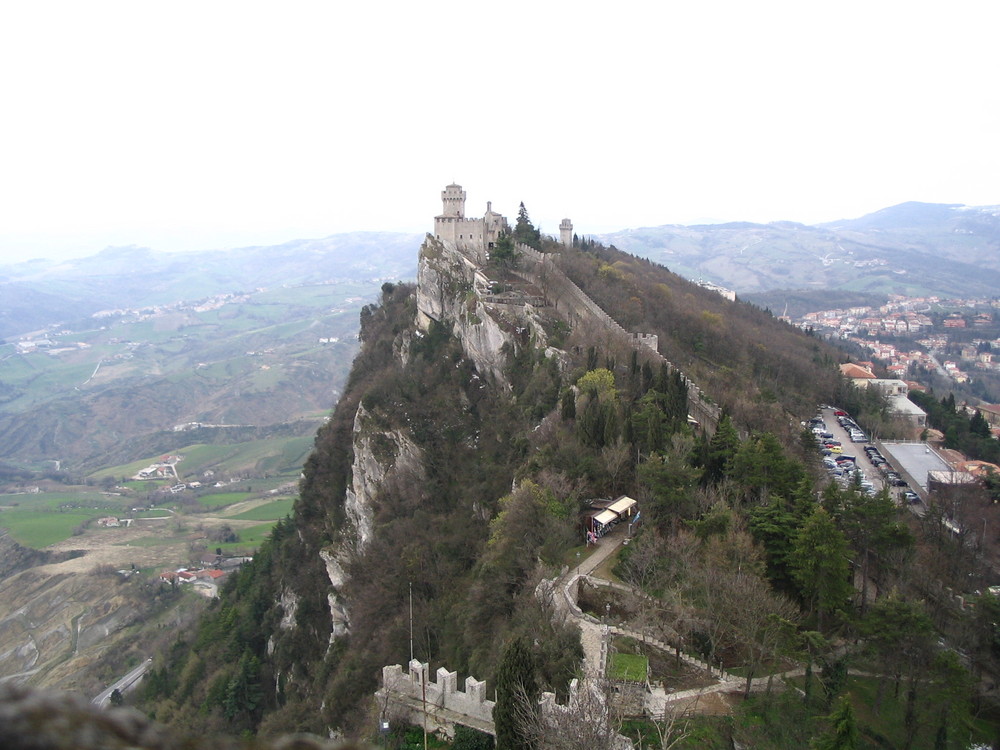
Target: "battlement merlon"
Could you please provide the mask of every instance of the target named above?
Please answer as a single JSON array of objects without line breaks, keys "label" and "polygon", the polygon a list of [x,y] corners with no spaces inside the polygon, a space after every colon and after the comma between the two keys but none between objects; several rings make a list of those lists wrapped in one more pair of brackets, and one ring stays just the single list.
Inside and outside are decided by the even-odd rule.
[{"label": "battlement merlon", "polygon": [[493,703],[486,697],[486,683],[471,676],[466,677],[463,690],[459,687],[457,673],[449,671],[443,667],[437,669],[434,681],[430,679],[430,671],[427,663],[414,660],[408,663],[408,671],[404,672],[402,665],[384,666],[382,670],[382,685],[380,692],[417,700],[425,700],[437,706],[477,713],[481,713],[488,718],[491,714]]}]

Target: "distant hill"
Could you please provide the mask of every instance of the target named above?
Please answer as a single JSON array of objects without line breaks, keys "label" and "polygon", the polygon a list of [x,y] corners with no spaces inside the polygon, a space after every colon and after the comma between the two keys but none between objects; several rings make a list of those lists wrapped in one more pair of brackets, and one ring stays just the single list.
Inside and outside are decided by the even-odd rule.
[{"label": "distant hill", "polygon": [[54,323],[79,321],[103,309],[130,308],[196,300],[224,292],[249,291],[263,287],[342,281],[399,280],[415,275],[415,257],[422,235],[397,233],[356,232],[315,239],[294,240],[280,245],[197,252],[163,253],[136,246],[109,248],[94,256],[66,261],[37,260],[0,267],[0,339],[34,332]]},{"label": "distant hill", "polygon": [[[276,245],[199,253],[157,253],[141,247],[110,248],[92,257],[58,263],[38,261],[0,268],[0,330],[10,343],[0,346],[0,459],[14,467],[40,469],[57,460],[64,470],[88,471],[179,448],[192,442],[224,442],[311,434],[336,399],[357,347],[358,312],[375,298],[383,281],[413,278],[418,235],[359,233]],[[192,422],[224,426],[195,434],[174,429]],[[17,340],[30,332],[38,347],[18,347]]]},{"label": "distant hill", "polygon": [[933,294],[946,297],[994,296],[1000,287],[1000,207],[971,207],[954,204],[931,204],[911,202],[884,209],[860,218],[810,226],[789,222],[765,224],[739,223],[687,226],[669,225],[626,230],[598,236],[601,241],[662,264],[684,277],[714,282],[743,294],[780,289],[836,290],[881,295],[896,293],[918,296]]}]

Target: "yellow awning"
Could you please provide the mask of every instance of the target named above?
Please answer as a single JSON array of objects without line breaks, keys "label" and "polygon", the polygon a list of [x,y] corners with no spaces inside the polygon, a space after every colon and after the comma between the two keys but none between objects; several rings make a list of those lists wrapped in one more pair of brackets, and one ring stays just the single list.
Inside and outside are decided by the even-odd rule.
[{"label": "yellow awning", "polygon": [[608,509],[606,509],[593,518],[595,522],[604,525],[617,521],[619,517],[618,514]]},{"label": "yellow awning", "polygon": [[610,505],[606,510],[615,512],[620,516],[628,515],[632,509],[637,505],[637,501],[627,496],[622,496]]}]

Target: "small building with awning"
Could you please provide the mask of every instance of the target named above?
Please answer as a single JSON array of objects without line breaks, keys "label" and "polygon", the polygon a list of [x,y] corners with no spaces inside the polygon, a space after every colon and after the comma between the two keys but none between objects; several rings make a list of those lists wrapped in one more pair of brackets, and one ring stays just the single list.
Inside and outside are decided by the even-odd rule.
[{"label": "small building with awning", "polygon": [[638,517],[638,502],[625,494],[612,501],[602,500],[591,501],[590,506],[584,515],[584,524],[589,540],[591,536],[595,539],[603,536],[621,521],[627,521]]}]

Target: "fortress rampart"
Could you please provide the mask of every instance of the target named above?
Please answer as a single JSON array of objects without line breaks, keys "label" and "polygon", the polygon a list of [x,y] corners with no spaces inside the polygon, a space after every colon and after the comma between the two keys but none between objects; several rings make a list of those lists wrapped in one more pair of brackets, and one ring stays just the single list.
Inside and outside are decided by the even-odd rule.
[{"label": "fortress rampart", "polygon": [[[602,309],[559,268],[563,255],[556,253],[541,253],[520,243],[517,247],[523,260],[520,271],[514,271],[541,289],[548,302],[574,326],[583,324],[606,332],[608,348],[614,348],[613,344],[639,350],[641,355],[656,362],[665,364],[671,373],[679,369],[657,351],[658,339],[654,334],[632,333],[627,331]],[[720,408],[710,401],[693,381],[681,372],[682,377],[688,389],[688,411],[710,434],[714,432],[721,414]]]},{"label": "fortress rampart", "polygon": [[[487,698],[486,683],[469,676],[465,678],[464,689],[459,689],[457,674],[442,667],[437,670],[435,679],[431,681],[428,663],[411,660],[405,673],[401,665],[383,666],[382,685],[375,695],[385,713],[404,719],[413,724],[421,726],[426,713],[429,730],[442,731],[449,736],[453,735],[455,724],[461,724],[494,735],[493,712],[495,701]],[[554,710],[558,704],[554,693],[546,692],[540,696],[539,704],[543,712]],[[578,680],[572,679],[569,689],[569,707],[576,702],[579,690]]]},{"label": "fortress rampart", "polygon": [[[513,272],[542,291],[542,300],[533,297],[509,298],[490,292],[487,278],[482,269],[499,234],[510,230],[506,218],[493,211],[489,202],[483,219],[465,218],[466,193],[458,184],[451,184],[442,192],[443,212],[435,218],[435,239],[456,250],[470,268],[476,294],[484,304],[505,306],[531,304],[536,306],[542,301],[552,307],[574,327],[585,326],[603,336],[602,345],[609,350],[638,351],[643,359],[667,366],[669,372],[679,371],[688,389],[688,412],[708,433],[714,433],[722,412],[696,384],[658,351],[658,340],[655,334],[629,333],[569,278],[560,266],[564,261],[561,253],[542,253],[521,243],[515,246],[521,257],[520,267]],[[560,228],[564,230],[562,240],[566,245],[566,232],[572,233],[572,222],[565,218]]]},{"label": "fortress rampart", "polygon": [[[486,697],[486,683],[470,676],[466,677],[463,690],[459,689],[457,674],[442,667],[437,670],[435,681],[430,679],[428,664],[417,660],[410,660],[407,673],[400,664],[384,666],[382,672],[382,685],[375,694],[381,713],[380,720],[401,719],[415,726],[423,726],[430,732],[440,732],[451,738],[454,734],[456,725],[461,724],[495,736],[493,709],[497,702]],[[538,701],[541,717],[586,715],[589,721],[602,722],[609,728],[605,696],[594,692],[593,686],[586,683],[582,686],[576,678],[570,681],[568,699],[565,704],[558,703],[554,692],[543,692]],[[615,746],[620,750],[631,750],[632,742],[615,733]]]}]

